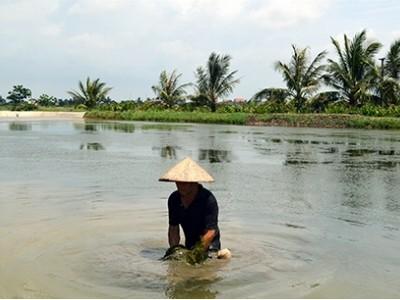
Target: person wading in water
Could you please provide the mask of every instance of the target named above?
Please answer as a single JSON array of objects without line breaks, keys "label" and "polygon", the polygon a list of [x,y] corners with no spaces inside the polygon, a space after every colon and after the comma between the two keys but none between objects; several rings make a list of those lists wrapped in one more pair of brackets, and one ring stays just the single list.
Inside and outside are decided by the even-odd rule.
[{"label": "person wading in water", "polygon": [[167,251],[166,256],[172,254],[174,249],[181,248],[180,243],[180,226],[182,227],[185,237],[185,248],[190,250],[186,252],[186,259],[190,264],[198,263],[206,259],[210,253],[211,257],[224,258],[230,258],[232,253],[227,249],[221,250],[220,235],[218,224],[218,206],[217,201],[213,194],[207,189],[202,186],[199,182],[212,182],[215,180],[209,174],[194,161],[188,157],[176,165],[160,178],[159,181],[175,182],[177,189],[169,196],[168,203],[169,226],[168,231],[168,239],[170,248]]}]

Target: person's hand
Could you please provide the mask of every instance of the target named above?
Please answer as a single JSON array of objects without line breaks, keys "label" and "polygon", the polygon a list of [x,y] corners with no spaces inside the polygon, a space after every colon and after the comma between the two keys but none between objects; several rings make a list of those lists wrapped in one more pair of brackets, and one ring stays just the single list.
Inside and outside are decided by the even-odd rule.
[{"label": "person's hand", "polygon": [[171,247],[167,250],[165,254],[161,259],[162,260],[166,260],[170,259],[174,260],[178,260],[184,255],[186,251],[188,251],[184,246],[179,244]]},{"label": "person's hand", "polygon": [[207,251],[204,250],[204,247],[201,242],[198,242],[194,247],[194,248],[186,253],[186,260],[189,264],[193,265],[202,262],[208,258],[208,254]]}]

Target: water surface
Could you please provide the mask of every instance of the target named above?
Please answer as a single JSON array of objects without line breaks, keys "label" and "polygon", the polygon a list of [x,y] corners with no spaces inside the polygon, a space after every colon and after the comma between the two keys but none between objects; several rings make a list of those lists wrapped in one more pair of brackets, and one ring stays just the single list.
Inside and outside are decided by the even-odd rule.
[{"label": "water surface", "polygon": [[[0,297],[73,298],[270,298],[289,297],[370,298],[400,297],[400,262],[398,255],[400,248],[400,131],[388,131],[284,128],[130,122],[36,121],[1,120],[0,129]],[[203,265],[194,267],[179,263],[159,261],[167,246],[167,217],[166,200],[175,185],[156,181],[161,174],[188,155],[201,163],[216,179],[215,183],[206,185],[218,197],[222,246],[232,249],[233,257],[230,261],[210,261]]]}]

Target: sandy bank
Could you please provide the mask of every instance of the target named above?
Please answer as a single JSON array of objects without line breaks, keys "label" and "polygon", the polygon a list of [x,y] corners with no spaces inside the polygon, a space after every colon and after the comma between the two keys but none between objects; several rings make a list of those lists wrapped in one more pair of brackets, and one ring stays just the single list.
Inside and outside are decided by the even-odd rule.
[{"label": "sandy bank", "polygon": [[82,119],[85,113],[86,112],[52,112],[30,111],[0,111],[0,118],[15,119]]}]

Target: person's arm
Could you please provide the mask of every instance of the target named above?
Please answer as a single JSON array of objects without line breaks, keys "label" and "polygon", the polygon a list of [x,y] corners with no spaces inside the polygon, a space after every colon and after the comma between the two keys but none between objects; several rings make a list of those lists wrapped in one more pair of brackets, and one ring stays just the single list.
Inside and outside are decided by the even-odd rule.
[{"label": "person's arm", "polygon": [[201,237],[201,242],[203,246],[205,251],[207,251],[213,240],[216,235],[216,230],[212,229],[208,229],[205,234]]},{"label": "person's arm", "polygon": [[211,194],[207,200],[205,221],[206,227],[206,228],[203,235],[201,237],[201,242],[203,246],[205,251],[208,251],[210,245],[217,234],[218,230],[218,205],[214,195]]},{"label": "person's arm", "polygon": [[172,193],[174,194],[171,194],[168,200],[168,211],[169,221],[168,234],[168,238],[169,246],[171,247],[179,245],[180,239],[179,219],[176,207],[176,198],[173,196],[177,193]]},{"label": "person's arm", "polygon": [[169,225],[168,231],[168,235],[169,245],[171,247],[178,245],[180,241],[180,236],[179,225]]}]

